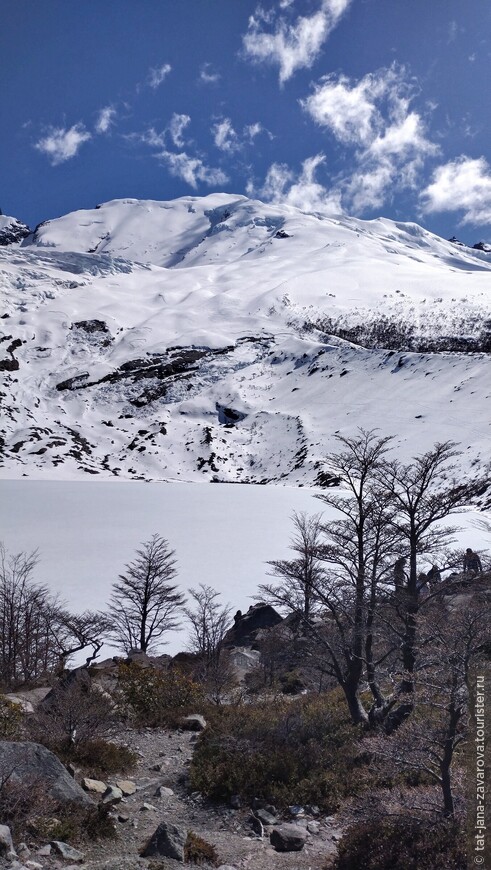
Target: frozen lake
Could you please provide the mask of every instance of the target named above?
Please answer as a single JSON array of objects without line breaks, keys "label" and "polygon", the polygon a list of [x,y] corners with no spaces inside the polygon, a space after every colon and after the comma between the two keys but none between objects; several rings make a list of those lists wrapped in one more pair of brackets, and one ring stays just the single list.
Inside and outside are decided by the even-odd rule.
[{"label": "frozen lake", "polygon": [[[267,570],[266,561],[286,557],[292,528],[290,518],[293,511],[319,512],[324,506],[314,498],[312,490],[282,487],[216,484],[152,484],[136,482],[67,482],[19,480],[8,480],[0,482],[0,538],[9,552],[39,549],[40,560],[35,578],[58,592],[74,611],[105,608],[113,582],[132,558],[137,547],[156,533],[165,537],[176,552],[179,574],[177,581],[184,590],[204,582],[213,586],[234,609],[248,610],[259,583],[264,582]],[[185,645],[186,631],[170,636],[166,652],[176,652]]]},{"label": "frozen lake", "polygon": [[[223,603],[230,603],[233,609],[247,610],[260,583],[266,580],[268,560],[286,558],[292,529],[291,516],[293,511],[322,512],[325,507],[310,489],[286,487],[222,484],[166,484],[133,482],[4,480],[0,484],[0,538],[9,552],[39,549],[40,560],[35,578],[60,594],[74,612],[105,608],[114,581],[134,555],[136,548],[155,533],[164,536],[176,552],[179,573],[177,581],[184,591],[205,582],[221,592]],[[480,514],[469,512],[452,519],[464,529],[456,536],[457,546],[489,549],[490,535],[478,527]],[[168,636],[167,652],[176,652],[186,646],[186,630]]]}]

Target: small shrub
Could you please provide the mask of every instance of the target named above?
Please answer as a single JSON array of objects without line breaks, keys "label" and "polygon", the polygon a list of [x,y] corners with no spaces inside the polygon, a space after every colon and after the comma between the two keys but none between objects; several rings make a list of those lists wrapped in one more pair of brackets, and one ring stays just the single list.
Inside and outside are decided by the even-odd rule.
[{"label": "small shrub", "polygon": [[22,723],[23,715],[19,706],[4,698],[0,698],[0,740],[16,740],[20,739],[22,731]]},{"label": "small shrub", "polygon": [[217,852],[214,846],[203,839],[193,832],[189,831],[184,847],[184,857],[186,862],[198,865],[206,865],[215,867],[219,866],[219,860]]},{"label": "small shrub", "polygon": [[335,870],[449,870],[466,870],[467,864],[465,845],[465,833],[456,822],[446,821],[421,821],[403,816],[357,824],[347,830],[340,842],[338,856],[334,865]]},{"label": "small shrub", "polygon": [[326,812],[335,812],[344,798],[355,790],[359,792],[379,784],[376,773],[369,764],[360,764],[357,744],[362,735],[349,721],[339,691],[324,696],[304,697],[290,701],[278,699],[273,707],[265,703],[244,705],[238,708],[227,707],[208,717],[209,724],[196,746],[190,771],[191,787],[216,800],[228,800],[234,793],[246,800],[259,797],[280,807],[296,804],[316,803]]},{"label": "small shrub", "polygon": [[71,803],[58,807],[56,824],[52,826],[48,839],[60,840],[64,842],[75,843],[82,841],[92,841],[102,839],[113,839],[117,836],[113,821],[110,816],[110,807],[101,804],[89,808]]},{"label": "small shrub", "polygon": [[204,700],[203,689],[190,678],[177,669],[164,672],[153,668],[143,668],[133,665],[121,665],[119,671],[119,687],[125,704],[129,707],[137,725],[151,727],[176,726],[182,715],[191,712],[196,712],[196,708],[202,706]]},{"label": "small shrub", "polygon": [[65,762],[70,761],[79,764],[86,770],[88,775],[94,778],[104,778],[105,775],[128,771],[135,767],[138,760],[136,754],[127,747],[100,739],[76,744],[70,747],[58,747],[58,754]]},{"label": "small shrub", "polygon": [[114,704],[111,698],[92,685],[88,674],[82,678],[71,680],[70,676],[56,686],[52,694],[48,695],[30,722],[30,727],[33,738],[49,748],[72,745],[73,743],[84,742],[111,734],[115,728]]},{"label": "small shrub", "polygon": [[109,816],[109,808],[105,806],[90,807],[82,806],[74,802],[59,803],[46,792],[46,784],[42,779],[34,779],[21,782],[9,779],[0,783],[0,817],[3,823],[10,827],[14,841],[24,840],[28,836],[38,842],[44,842],[55,839],[70,842],[87,841],[116,836],[113,823]]}]

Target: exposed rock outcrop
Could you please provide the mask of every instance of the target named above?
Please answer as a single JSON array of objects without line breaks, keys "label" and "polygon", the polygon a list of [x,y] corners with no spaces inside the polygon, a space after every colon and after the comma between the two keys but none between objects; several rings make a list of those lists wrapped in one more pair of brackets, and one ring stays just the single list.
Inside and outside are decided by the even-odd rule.
[{"label": "exposed rock outcrop", "polygon": [[92,805],[93,801],[85,791],[77,784],[58,758],[50,751],[39,744],[27,741],[19,742],[0,741],[0,779],[9,777],[12,782],[21,782],[27,785],[34,782],[41,782],[45,784],[48,795],[61,802],[71,801],[84,805]]},{"label": "exposed rock outcrop", "polygon": [[226,648],[245,647],[254,647],[257,632],[263,629],[270,628],[282,622],[282,617],[270,604],[259,603],[250,607],[246,614],[243,614],[238,610],[234,618],[234,626],[226,633],[223,644]]}]

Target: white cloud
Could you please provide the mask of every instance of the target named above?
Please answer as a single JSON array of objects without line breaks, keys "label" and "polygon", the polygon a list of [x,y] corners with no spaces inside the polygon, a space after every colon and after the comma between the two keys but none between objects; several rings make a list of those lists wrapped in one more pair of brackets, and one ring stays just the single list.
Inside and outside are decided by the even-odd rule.
[{"label": "white cloud", "polygon": [[[279,66],[279,79],[281,84],[287,81],[298,69],[311,67],[318,56],[324,43],[350,4],[351,0],[322,0],[319,10],[310,16],[300,16],[291,25],[284,16],[277,17],[273,9],[267,12],[260,8],[250,17],[248,32],[243,36],[244,55],[254,63],[264,63]],[[287,12],[291,4],[284,1],[280,7]],[[265,32],[264,26],[272,26],[271,32]]]},{"label": "white cloud", "polygon": [[215,124],[212,129],[214,137],[214,142],[217,148],[228,153],[232,153],[240,148],[237,134],[233,127],[230,119],[224,118],[223,120]]},{"label": "white cloud", "polygon": [[420,114],[410,108],[414,90],[404,68],[393,65],[354,82],[343,75],[331,75],[323,78],[309,97],[300,102],[304,109],[316,123],[328,130],[338,142],[353,149],[354,170],[352,175],[337,182],[347,208],[357,213],[365,209],[379,207],[397,189],[418,187],[420,173],[426,158],[439,153],[439,147],[427,137],[425,122]]},{"label": "white cloud", "polygon": [[191,156],[184,152],[175,153],[164,150],[156,156],[164,162],[168,167],[171,174],[185,181],[192,187],[196,189],[199,182],[212,186],[225,183],[229,180],[227,175],[219,169],[206,166],[200,158]]},{"label": "white cloud", "polygon": [[179,148],[183,147],[185,143],[182,134],[186,127],[190,124],[191,120],[190,115],[174,113],[169,123],[168,130],[175,146]]},{"label": "white cloud", "polygon": [[316,123],[329,129],[338,140],[346,144],[364,145],[374,138],[378,117],[375,101],[386,89],[384,78],[369,74],[352,87],[349,79],[343,75],[336,76],[332,75],[324,77],[316,87],[314,93],[300,103]]},{"label": "white cloud", "polygon": [[271,134],[258,122],[245,126],[240,134],[236,132],[229,118],[224,118],[214,124],[211,131],[214,138],[214,143],[217,148],[226,153],[231,154],[240,150],[247,144],[252,143],[257,136],[264,132],[271,137]]},{"label": "white cloud", "polygon": [[88,132],[83,124],[79,123],[68,129],[50,127],[47,135],[38,141],[34,146],[38,150],[47,155],[52,165],[56,166],[74,157],[78,152],[83,143],[91,139],[91,134]]},{"label": "white cloud", "polygon": [[114,124],[117,113],[116,109],[110,105],[100,110],[95,126],[96,133],[103,134],[108,132],[111,126]]},{"label": "white cloud", "polygon": [[336,190],[329,191],[316,180],[316,173],[318,168],[325,163],[325,156],[321,153],[307,159],[303,162],[301,171],[297,175],[285,164],[273,163],[269,169],[264,184],[258,189],[250,182],[247,187],[247,194],[259,196],[266,201],[293,206],[307,212],[318,212],[326,215],[339,214],[342,210],[341,205],[340,192]]},{"label": "white cloud", "polygon": [[162,66],[150,69],[148,76],[148,83],[151,88],[155,89],[159,87],[170,72],[172,68],[170,64],[163,64]]},{"label": "white cloud", "polygon": [[249,141],[253,141],[255,137],[264,132],[268,134],[270,138],[272,138],[271,134],[265,130],[260,122],[253,123],[255,124],[247,125],[244,129],[244,133]]},{"label": "white cloud", "polygon": [[220,74],[214,70],[212,64],[208,63],[204,63],[201,68],[199,77],[201,82],[205,84],[213,84],[217,83],[220,79]]},{"label": "white cloud", "polygon": [[431,182],[422,192],[421,198],[423,211],[427,213],[451,211],[464,211],[462,223],[479,224],[491,224],[491,169],[484,157],[473,159],[464,155],[457,159],[440,166],[433,173]]}]

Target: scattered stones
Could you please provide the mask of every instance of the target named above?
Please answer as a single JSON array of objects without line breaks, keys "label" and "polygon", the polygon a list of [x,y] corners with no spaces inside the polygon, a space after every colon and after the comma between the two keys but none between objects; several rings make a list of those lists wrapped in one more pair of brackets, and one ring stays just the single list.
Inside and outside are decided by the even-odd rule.
[{"label": "scattered stones", "polygon": [[117,803],[121,801],[123,797],[123,793],[121,789],[116,786],[108,785],[102,797],[101,802],[106,805],[111,805]]},{"label": "scattered stones", "polygon": [[65,859],[78,863],[83,862],[85,857],[83,853],[68,844],[61,841],[52,841],[51,845],[56,853]]},{"label": "scattered stones", "polygon": [[141,857],[149,857],[158,856],[172,858],[180,862],[184,863],[184,846],[186,837],[183,831],[174,825],[163,822],[158,827],[141,853]]},{"label": "scattered stones", "polygon": [[130,817],[127,813],[120,813],[117,815],[117,819],[120,823],[124,824],[129,821]]},{"label": "scattered stones", "polygon": [[47,857],[51,855],[52,849],[51,845],[47,844],[41,847],[40,847],[36,854],[40,857]]},{"label": "scattered stones", "polygon": [[161,798],[170,797],[174,796],[174,791],[170,788],[161,785],[155,790],[154,796]]},{"label": "scattered stones", "polygon": [[257,818],[261,821],[263,825],[269,826],[277,824],[277,818],[265,809],[262,808],[257,810],[255,814]]},{"label": "scattered stones", "polygon": [[82,788],[86,791],[104,795],[106,792],[108,787],[106,783],[102,781],[84,777],[81,782]]},{"label": "scattered stones", "polygon": [[140,809],[140,811],[156,811],[157,808],[153,805],[147,802],[144,802]]},{"label": "scattered stones", "polygon": [[314,835],[319,834],[320,830],[320,823],[317,821],[310,821],[307,825],[307,829],[309,833],[314,834]]},{"label": "scattered stones", "polygon": [[270,835],[270,842],[276,852],[284,852],[301,851],[305,844],[307,835],[305,830],[293,824],[283,824],[273,829]]},{"label": "scattered stones", "polygon": [[116,785],[122,792],[124,797],[128,797],[136,793],[137,789],[136,785],[133,781],[129,780],[117,780]]},{"label": "scattered stones", "polygon": [[288,806],[288,810],[292,818],[301,818],[305,816],[305,810],[303,806],[296,805]]}]

